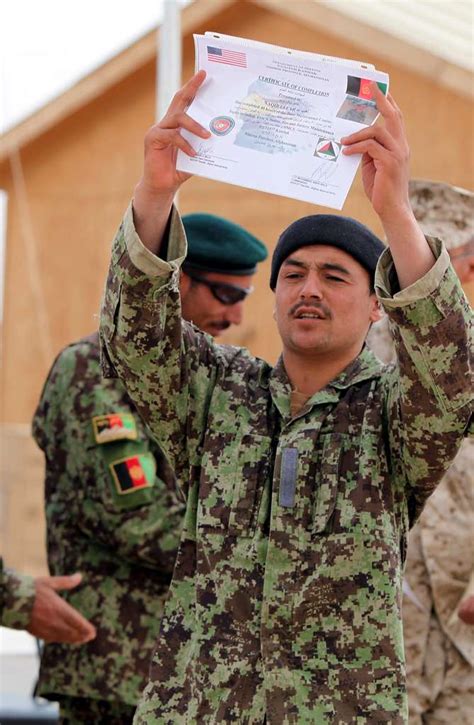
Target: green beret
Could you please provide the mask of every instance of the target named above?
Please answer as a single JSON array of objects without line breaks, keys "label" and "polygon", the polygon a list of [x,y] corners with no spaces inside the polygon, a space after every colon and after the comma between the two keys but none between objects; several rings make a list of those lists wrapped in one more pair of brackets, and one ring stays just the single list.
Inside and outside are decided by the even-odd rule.
[{"label": "green beret", "polygon": [[187,214],[182,218],[188,243],[188,253],[183,267],[189,266],[203,271],[216,272],[232,275],[249,275],[255,272],[257,263],[266,259],[267,251],[263,243],[242,227],[228,220],[214,215],[202,213]]}]

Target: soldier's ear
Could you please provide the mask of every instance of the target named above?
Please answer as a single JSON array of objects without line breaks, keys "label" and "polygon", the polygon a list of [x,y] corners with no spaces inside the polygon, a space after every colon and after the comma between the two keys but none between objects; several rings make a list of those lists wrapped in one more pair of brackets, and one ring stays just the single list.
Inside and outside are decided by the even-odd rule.
[{"label": "soldier's ear", "polygon": [[181,270],[180,273],[180,294],[182,301],[185,298],[192,284],[192,280],[186,273]]},{"label": "soldier's ear", "polygon": [[377,322],[383,318],[385,314],[380,302],[374,293],[371,297],[371,302],[370,319],[371,323]]}]

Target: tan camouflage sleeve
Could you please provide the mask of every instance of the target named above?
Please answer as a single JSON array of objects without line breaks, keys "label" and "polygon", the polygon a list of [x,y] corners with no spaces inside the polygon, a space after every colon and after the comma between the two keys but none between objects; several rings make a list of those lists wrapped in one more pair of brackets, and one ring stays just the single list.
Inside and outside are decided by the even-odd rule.
[{"label": "tan camouflage sleeve", "polygon": [[180,266],[186,254],[186,239],[179,215],[173,210],[170,222],[167,261],[159,259],[143,246],[135,231],[132,210],[129,206],[113,244],[112,257],[102,306],[100,332],[102,357],[105,375],[110,366],[123,381],[142,418],[166,455],[178,478],[186,480],[196,450],[202,437],[208,406],[221,360],[218,346],[213,342],[212,338],[181,319],[179,288]]},{"label": "tan camouflage sleeve", "polygon": [[472,383],[472,312],[442,242],[433,238],[427,238],[436,259],[434,266],[424,277],[406,289],[396,292],[396,278],[389,249],[382,254],[376,274],[376,291],[388,316],[399,362],[387,378],[387,413],[392,461],[403,469],[404,486],[408,488],[411,522],[418,515],[426,499],[432,492],[455,456],[468,427],[473,408]]},{"label": "tan camouflage sleeve", "polygon": [[409,542],[403,587],[403,600],[402,609],[408,692],[411,718],[410,725],[416,722],[421,724],[421,715],[428,709],[432,702],[431,689],[428,685],[425,675],[425,663],[432,613],[433,604],[429,573],[426,568],[422,547],[420,526],[418,523],[411,531],[409,535]]},{"label": "tan camouflage sleeve", "polygon": [[33,577],[18,574],[11,570],[3,568],[3,562],[0,558],[0,601],[1,605],[0,624],[3,626],[16,629],[25,629],[29,624],[32,610],[35,598],[35,587]]},{"label": "tan camouflage sleeve", "polygon": [[461,601],[468,597],[470,597],[474,596],[474,569],[471,573],[470,579],[468,585],[465,590],[463,595]]}]

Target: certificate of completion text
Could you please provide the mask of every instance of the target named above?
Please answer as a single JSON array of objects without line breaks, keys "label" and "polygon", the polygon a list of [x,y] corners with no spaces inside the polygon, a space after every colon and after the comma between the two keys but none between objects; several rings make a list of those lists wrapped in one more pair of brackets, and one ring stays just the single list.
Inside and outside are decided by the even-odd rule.
[{"label": "certificate of completion text", "polygon": [[338,209],[342,208],[358,167],[360,156],[344,157],[340,138],[373,123],[378,114],[373,96],[372,80],[386,93],[388,87],[388,76],[363,64],[306,53],[300,53],[209,33],[195,38],[198,69],[206,70],[207,78],[187,112],[212,133],[208,140],[197,139],[186,131],[182,132],[198,152],[196,157],[190,157],[179,151],[177,165],[179,170],[238,185],[302,200]]}]

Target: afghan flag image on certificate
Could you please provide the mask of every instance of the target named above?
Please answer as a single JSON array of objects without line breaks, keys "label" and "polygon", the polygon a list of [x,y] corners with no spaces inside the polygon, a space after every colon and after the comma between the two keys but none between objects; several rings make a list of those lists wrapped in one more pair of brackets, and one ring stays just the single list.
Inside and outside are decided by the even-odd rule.
[{"label": "afghan flag image on certificate", "polygon": [[[377,117],[378,112],[374,98],[373,88],[371,80],[355,76],[347,75],[346,97],[337,113],[337,117],[356,122],[365,125],[371,125]],[[377,82],[378,87],[385,95],[387,92],[387,84],[381,82]]]},{"label": "afghan flag image on certificate", "polygon": [[[347,83],[346,94],[368,100],[373,100],[372,80],[354,76],[347,76]],[[378,87],[385,95],[387,91],[387,84],[381,82],[377,82]]]}]

